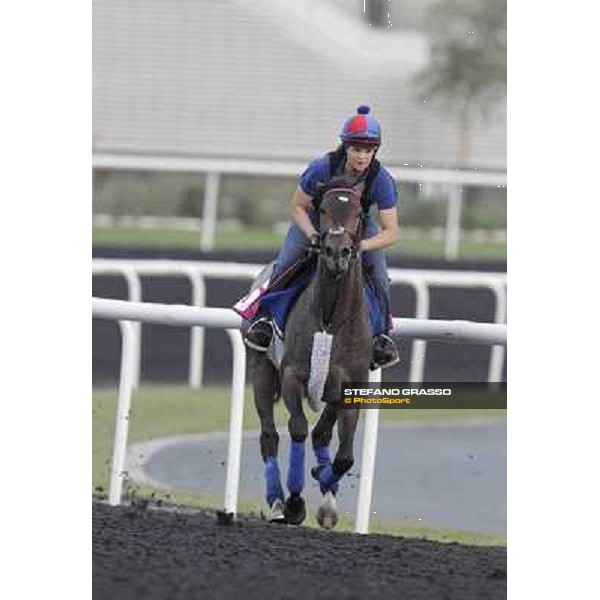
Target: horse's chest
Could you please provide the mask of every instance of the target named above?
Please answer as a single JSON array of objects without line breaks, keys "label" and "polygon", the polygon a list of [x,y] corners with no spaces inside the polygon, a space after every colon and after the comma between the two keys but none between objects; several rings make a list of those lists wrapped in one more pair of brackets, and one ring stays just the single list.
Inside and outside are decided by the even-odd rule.
[{"label": "horse's chest", "polygon": [[352,331],[347,331],[342,335],[334,336],[332,347],[331,358],[332,362],[343,365],[350,363],[359,363],[369,361],[370,355],[371,339],[367,336],[353,333]]},{"label": "horse's chest", "polygon": [[[364,336],[355,336],[349,331],[331,336],[331,348],[329,354],[328,371],[341,371],[350,376],[357,370],[369,363],[371,351],[371,342],[369,338]],[[293,361],[298,378],[305,382],[309,381],[313,357],[313,345],[315,341],[314,331],[311,336],[312,343],[297,349],[293,354]],[[292,357],[288,355],[288,365]],[[319,369],[325,365],[318,364]]]}]

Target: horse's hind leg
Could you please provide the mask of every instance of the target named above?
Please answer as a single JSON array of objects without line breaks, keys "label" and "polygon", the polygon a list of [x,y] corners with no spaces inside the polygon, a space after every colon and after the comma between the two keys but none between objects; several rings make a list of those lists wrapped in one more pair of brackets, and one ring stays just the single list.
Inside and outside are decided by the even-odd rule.
[{"label": "horse's hind leg", "polygon": [[279,438],[274,419],[274,404],[279,394],[279,384],[278,373],[268,358],[252,350],[248,350],[252,357],[254,400],[256,409],[260,419],[261,427],[260,443],[265,472],[266,490],[266,501],[270,509],[269,520],[274,521],[283,521],[283,508],[284,494],[280,479],[280,472],[277,458]]},{"label": "horse's hind leg", "polygon": [[[329,446],[331,441],[333,428],[337,418],[337,406],[332,403],[327,403],[324,408],[317,423],[312,430],[312,443],[317,465],[311,471],[312,476],[318,481],[321,472],[327,467],[331,467],[332,463],[329,452]],[[333,493],[337,493],[337,482],[330,488]],[[321,486],[321,491],[324,495],[328,490]]]},{"label": "horse's hind leg", "polygon": [[302,404],[303,394],[303,386],[292,367],[288,366],[284,370],[282,381],[282,395],[289,414],[288,427],[291,439],[291,443],[287,484],[291,495],[285,503],[285,511],[286,521],[292,524],[301,524],[306,516],[305,502],[301,495],[304,485],[305,444],[308,433],[308,422],[304,413]]}]

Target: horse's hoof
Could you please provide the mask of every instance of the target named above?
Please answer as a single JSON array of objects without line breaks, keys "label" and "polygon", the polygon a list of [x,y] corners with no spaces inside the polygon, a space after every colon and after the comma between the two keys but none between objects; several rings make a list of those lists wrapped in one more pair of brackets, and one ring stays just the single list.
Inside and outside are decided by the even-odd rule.
[{"label": "horse's hoof", "polygon": [[284,508],[284,515],[286,524],[299,525],[306,519],[306,511],[305,500],[299,495],[292,495],[285,501]]},{"label": "horse's hoof", "polygon": [[320,526],[325,529],[331,529],[335,527],[338,521],[337,503],[334,494],[329,491],[324,496],[323,502],[320,506],[317,512],[317,521]]},{"label": "horse's hoof", "polygon": [[284,504],[282,500],[278,498],[272,504],[269,508],[268,512],[266,517],[269,522],[281,523],[285,522],[284,509]]}]

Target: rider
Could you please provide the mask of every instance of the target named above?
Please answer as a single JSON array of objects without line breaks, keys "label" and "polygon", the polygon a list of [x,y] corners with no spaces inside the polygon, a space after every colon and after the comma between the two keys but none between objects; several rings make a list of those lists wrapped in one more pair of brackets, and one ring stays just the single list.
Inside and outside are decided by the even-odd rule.
[{"label": "rider", "polygon": [[[318,193],[320,185],[337,176],[345,176],[366,182],[361,202],[366,213],[365,238],[361,241],[360,248],[364,263],[370,271],[384,325],[374,332],[372,369],[390,366],[399,361],[398,350],[388,334],[390,326],[389,293],[389,282],[384,249],[397,241],[399,235],[397,217],[398,194],[393,178],[375,157],[381,143],[381,129],[379,123],[370,113],[370,107],[361,104],[357,109],[357,113],[345,121],[340,136],[342,143],[336,150],[313,160],[301,176],[291,201],[291,213],[293,220],[275,264],[271,282],[310,250],[318,249],[319,242],[319,214],[311,202]],[[273,336],[273,326],[270,318],[263,316],[250,325],[245,335],[245,344],[259,351],[267,351]],[[373,205],[378,206],[380,230],[371,214]]]}]

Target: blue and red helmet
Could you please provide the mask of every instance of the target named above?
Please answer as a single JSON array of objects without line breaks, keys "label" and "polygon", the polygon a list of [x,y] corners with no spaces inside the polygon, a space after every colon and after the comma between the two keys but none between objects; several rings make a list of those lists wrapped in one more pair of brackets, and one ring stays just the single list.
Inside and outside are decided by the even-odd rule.
[{"label": "blue and red helmet", "polygon": [[381,145],[381,128],[378,121],[373,117],[369,115],[371,108],[365,105],[358,106],[356,115],[346,120],[340,135],[342,142],[347,143],[355,142],[363,144],[377,145]]}]

